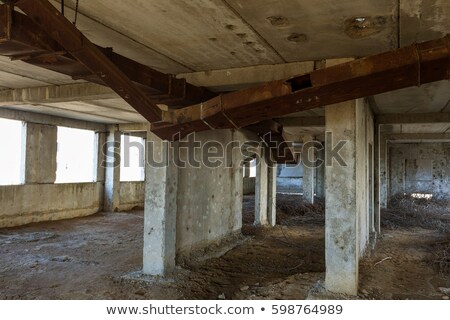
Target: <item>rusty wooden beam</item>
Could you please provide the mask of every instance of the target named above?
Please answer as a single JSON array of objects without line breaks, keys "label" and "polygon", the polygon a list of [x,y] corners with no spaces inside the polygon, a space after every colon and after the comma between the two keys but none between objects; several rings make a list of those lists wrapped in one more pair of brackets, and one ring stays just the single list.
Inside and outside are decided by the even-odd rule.
[{"label": "rusty wooden beam", "polygon": [[168,139],[178,132],[182,136],[194,131],[206,130],[212,128],[240,128],[266,120],[297,112],[382,93],[399,89],[450,78],[450,36],[422,43],[327,68],[314,71],[308,74],[281,81],[276,81],[257,87],[221,95],[204,103],[169,112],[163,112],[163,119],[173,125],[155,126],[151,129],[158,135]]}]

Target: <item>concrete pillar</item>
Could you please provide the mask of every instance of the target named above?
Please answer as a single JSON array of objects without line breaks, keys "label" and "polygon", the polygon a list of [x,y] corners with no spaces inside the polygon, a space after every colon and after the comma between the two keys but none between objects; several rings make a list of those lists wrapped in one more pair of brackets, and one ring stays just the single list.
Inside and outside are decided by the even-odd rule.
[{"label": "concrete pillar", "polygon": [[149,131],[147,139],[146,185],[145,194],[144,223],[143,271],[144,274],[161,276],[165,276],[171,273],[175,267],[176,241],[176,223],[177,201],[178,179],[178,171],[177,167],[173,161],[173,154],[169,143],[160,139],[155,135]]},{"label": "concrete pillar", "polygon": [[[314,148],[305,148],[304,146],[302,156],[303,174],[303,196],[304,200],[308,203],[314,203],[315,185],[315,168],[311,165],[316,162]],[[314,141],[314,137],[310,136],[311,135],[307,135],[303,137],[303,145]]]},{"label": "concrete pillar", "polygon": [[260,150],[260,155],[258,160],[257,158],[256,169],[255,192],[255,220],[254,224],[260,226],[268,224],[268,186],[268,164],[265,155],[266,150],[262,147]]},{"label": "concrete pillar", "polygon": [[56,172],[57,166],[56,162],[57,144],[57,127],[55,126],[32,123],[27,123],[25,132],[24,133],[26,138],[25,143],[25,165],[24,180],[26,184],[50,184],[55,182],[56,178]]},{"label": "concrete pillar", "polygon": [[381,155],[380,150],[380,141],[381,137],[380,132],[381,128],[379,124],[376,124],[375,128],[374,149],[374,227],[376,234],[380,234],[381,229],[380,222],[381,212],[380,199],[381,184],[380,177],[381,179],[380,162]]},{"label": "concrete pillar", "polygon": [[325,152],[324,143],[322,143],[323,148],[322,149],[317,151],[317,157],[321,165],[316,168],[316,176],[317,174],[316,181],[316,196],[320,198],[324,198],[325,196]]},{"label": "concrete pillar", "polygon": [[379,168],[379,172],[380,176],[379,180],[380,186],[380,208],[387,208],[388,202],[388,193],[389,165],[388,156],[389,158],[388,151],[388,143],[385,135],[381,130],[380,135],[380,145]]},{"label": "concrete pillar", "polygon": [[104,132],[97,132],[98,141],[97,142],[98,149],[97,150],[97,164],[95,168],[96,170],[96,181],[99,182],[105,182],[105,168],[104,163],[106,152],[106,133]]},{"label": "concrete pillar", "polygon": [[356,100],[326,107],[326,138],[327,150],[333,150],[341,140],[346,142],[339,153],[345,163],[341,163],[328,157],[332,154],[327,154],[325,174],[326,174],[326,190],[325,194],[326,210],[325,242],[326,250],[326,279],[325,284],[328,291],[356,295],[358,287],[358,270],[360,250],[358,225],[359,217],[366,205],[363,201],[364,197],[364,182],[367,176],[365,163],[366,141],[365,127],[361,128],[362,124],[366,122],[362,111],[364,107],[362,100]]},{"label": "concrete pillar", "polygon": [[105,170],[105,177],[104,206],[104,211],[109,212],[113,212],[118,209],[120,203],[119,199],[120,183],[120,151],[121,135],[120,131],[116,130],[115,128],[111,128],[106,137],[105,158],[104,164]]},{"label": "concrete pillar", "polygon": [[268,223],[271,227],[276,225],[276,185],[277,169],[277,165],[278,164],[274,163],[268,166],[268,184],[267,182],[268,190],[268,202],[267,211]]}]

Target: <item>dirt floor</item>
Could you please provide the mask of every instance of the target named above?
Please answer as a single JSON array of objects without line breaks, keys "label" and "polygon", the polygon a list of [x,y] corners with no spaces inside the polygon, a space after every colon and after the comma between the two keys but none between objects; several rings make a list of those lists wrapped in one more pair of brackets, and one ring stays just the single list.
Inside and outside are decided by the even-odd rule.
[{"label": "dirt floor", "polygon": [[[244,200],[243,231],[244,237],[240,244],[220,257],[197,262],[191,261],[178,268],[173,279],[147,282],[132,280],[124,276],[140,269],[142,262],[142,240],[143,212],[127,213],[99,214],[85,218],[35,224],[23,227],[0,230],[0,299],[296,299],[315,298],[321,290],[324,277],[324,223],[323,204],[320,200],[316,205],[305,205],[298,196],[279,195],[277,216],[279,223],[275,228],[260,229],[253,227],[254,198],[247,195]],[[441,264],[443,251],[450,242],[450,235],[444,232],[417,228],[386,229],[377,243],[377,250],[361,261],[359,299],[442,299],[449,296],[450,274]]]}]

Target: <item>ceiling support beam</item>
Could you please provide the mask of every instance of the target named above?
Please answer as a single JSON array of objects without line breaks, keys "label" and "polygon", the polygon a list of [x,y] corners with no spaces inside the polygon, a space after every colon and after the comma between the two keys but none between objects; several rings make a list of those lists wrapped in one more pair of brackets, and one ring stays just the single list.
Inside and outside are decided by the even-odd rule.
[{"label": "ceiling support beam", "polygon": [[[44,30],[48,30],[51,38],[59,44],[71,55],[86,67],[90,72],[98,77],[126,101],[150,122],[161,121],[161,109],[146,96],[145,92],[133,83],[111,60],[107,58],[99,48],[91,42],[51,4],[46,0],[41,1],[29,0],[20,0],[14,3],[20,9],[38,26]],[[11,16],[12,12],[7,14]],[[13,20],[11,25],[15,24]]]},{"label": "ceiling support beam", "polygon": [[164,139],[171,139],[176,134],[183,136],[195,131],[222,128],[241,128],[258,122],[283,116],[288,114],[382,93],[450,78],[450,35],[442,38],[349,62],[323,69],[317,70],[307,74],[285,80],[271,82],[261,86],[221,95],[204,103],[169,112],[163,112],[163,121],[173,124],[152,124],[152,131]]},{"label": "ceiling support beam", "polygon": [[[68,75],[75,79],[81,79],[103,85],[107,85],[106,73],[99,69],[101,65],[93,64],[100,58],[107,70],[111,67],[111,63],[136,86],[146,94],[147,103],[158,104],[165,104],[171,107],[177,107],[190,105],[204,101],[215,96],[209,90],[189,84],[184,78],[179,79],[172,75],[163,73],[113,52],[111,48],[103,48],[87,43],[87,39],[47,1],[35,1],[21,0],[16,3],[17,7],[27,9],[28,16],[12,10],[12,5],[1,5],[0,10],[0,54],[18,60],[50,70]],[[90,68],[80,62],[79,58],[90,64]],[[91,51],[93,57],[86,56],[86,51]],[[50,34],[44,30],[53,30]],[[47,28],[49,24],[53,24],[51,28]],[[51,11],[52,15],[47,16]]]}]

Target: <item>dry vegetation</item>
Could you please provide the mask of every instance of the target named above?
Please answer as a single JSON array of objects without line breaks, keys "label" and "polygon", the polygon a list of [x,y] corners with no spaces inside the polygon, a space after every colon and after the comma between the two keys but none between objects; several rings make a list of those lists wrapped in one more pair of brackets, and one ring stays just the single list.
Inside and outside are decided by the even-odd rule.
[{"label": "dry vegetation", "polygon": [[405,229],[418,227],[430,230],[436,230],[448,236],[447,240],[435,244],[434,258],[429,261],[433,266],[443,273],[450,273],[450,200],[446,199],[436,199],[416,198],[406,195],[398,195],[391,198],[389,202],[389,208],[382,211],[381,223],[383,228],[396,229]]},{"label": "dry vegetation", "polygon": [[277,197],[277,218],[282,225],[289,225],[308,224],[324,226],[325,224],[325,204],[324,200],[320,198],[316,198],[314,204],[306,203],[301,195],[283,194],[278,194]]}]

